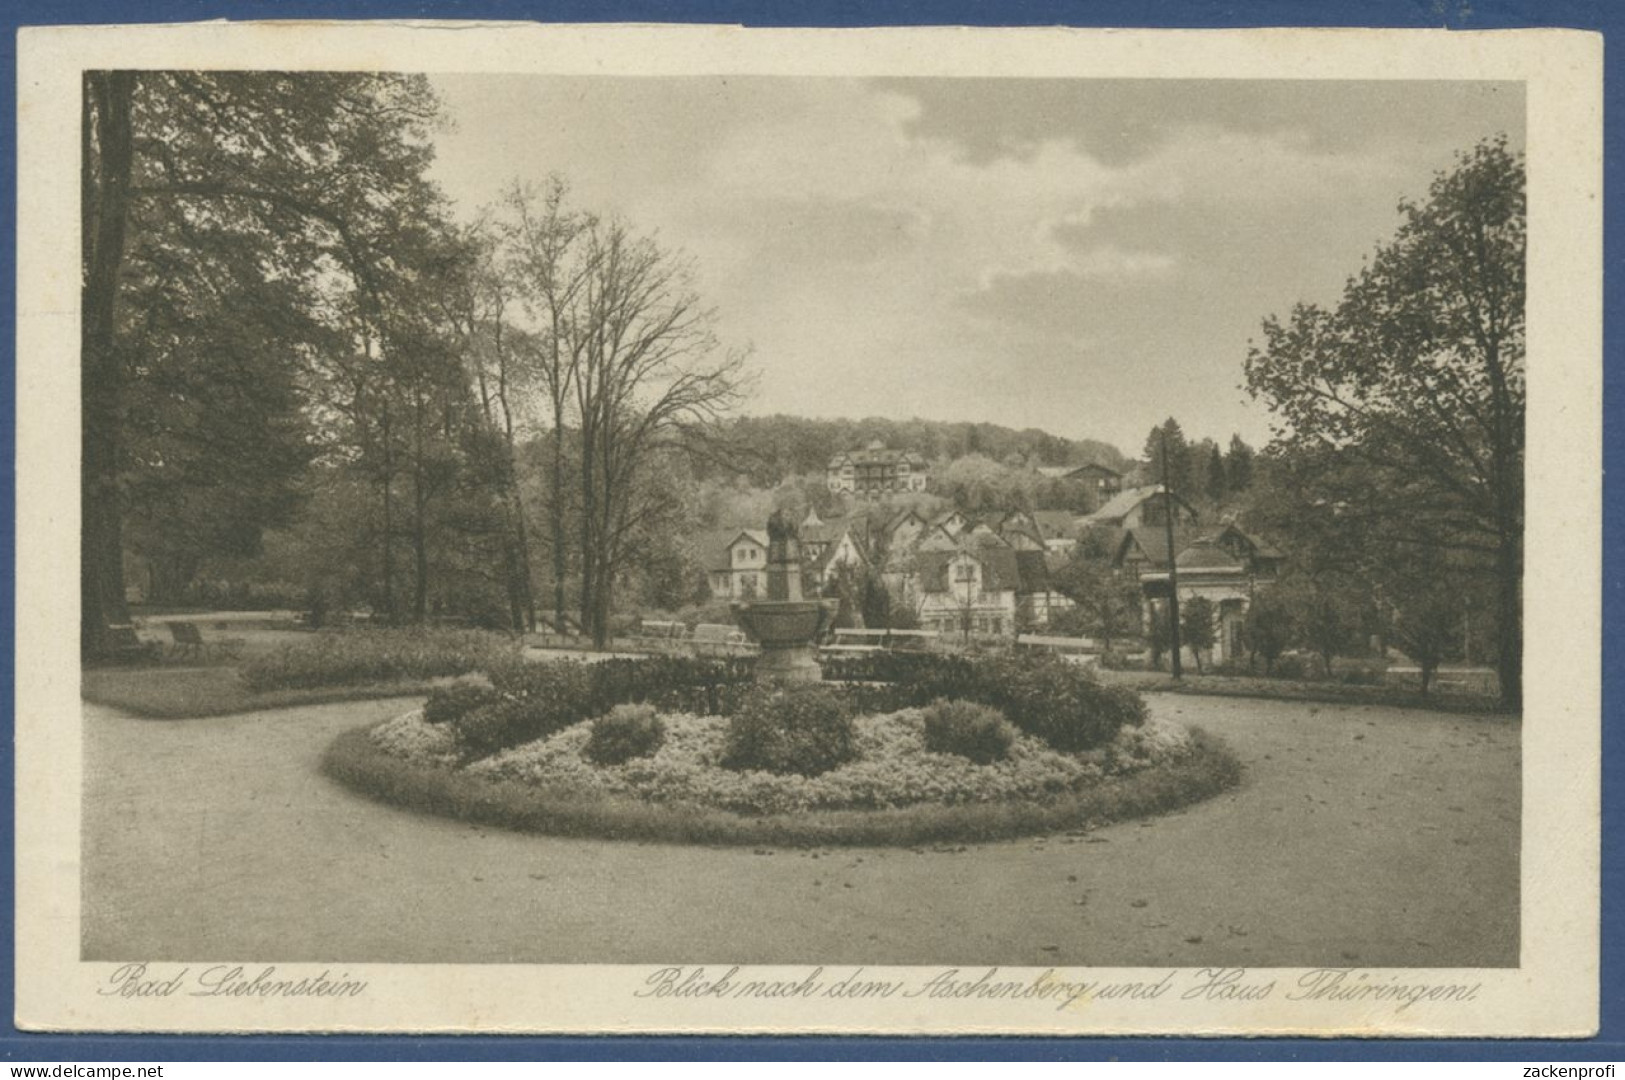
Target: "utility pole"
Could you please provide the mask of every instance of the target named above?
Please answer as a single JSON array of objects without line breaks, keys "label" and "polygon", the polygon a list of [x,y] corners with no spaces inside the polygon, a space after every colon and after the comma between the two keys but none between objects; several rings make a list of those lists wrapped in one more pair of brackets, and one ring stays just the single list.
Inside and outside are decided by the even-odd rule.
[{"label": "utility pole", "polygon": [[1176,510],[1169,474],[1169,460],[1166,433],[1164,428],[1160,433],[1162,483],[1165,508],[1165,536],[1167,549],[1169,596],[1168,601],[1169,631],[1171,646],[1171,674],[1174,679],[1182,679],[1181,642],[1178,597],[1178,585],[1173,521]]}]

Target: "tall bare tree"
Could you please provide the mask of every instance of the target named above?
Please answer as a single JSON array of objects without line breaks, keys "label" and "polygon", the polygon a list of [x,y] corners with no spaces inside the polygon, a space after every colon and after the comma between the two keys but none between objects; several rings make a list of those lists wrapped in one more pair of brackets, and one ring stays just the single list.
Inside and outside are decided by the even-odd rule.
[{"label": "tall bare tree", "polygon": [[694,451],[712,425],[741,401],[747,388],[746,350],[723,351],[714,332],[716,313],[699,302],[689,261],[662,248],[653,238],[637,235],[622,221],[594,222],[585,234],[587,275],[575,331],[582,341],[574,389],[581,442],[580,497],[583,626],[600,648],[607,641],[614,586],[640,531],[655,526],[673,510],[669,486],[650,482],[664,455]]},{"label": "tall bare tree", "polygon": [[599,225],[593,216],[567,207],[568,186],[555,175],[540,188],[516,182],[504,198],[505,223],[501,232],[507,254],[504,272],[514,281],[519,300],[535,326],[537,344],[532,371],[542,393],[549,426],[549,463],[548,514],[555,629],[563,629],[566,606],[566,579],[569,571],[567,530],[570,508],[566,471],[567,423],[589,337],[585,302],[593,267],[593,254],[587,238]]}]

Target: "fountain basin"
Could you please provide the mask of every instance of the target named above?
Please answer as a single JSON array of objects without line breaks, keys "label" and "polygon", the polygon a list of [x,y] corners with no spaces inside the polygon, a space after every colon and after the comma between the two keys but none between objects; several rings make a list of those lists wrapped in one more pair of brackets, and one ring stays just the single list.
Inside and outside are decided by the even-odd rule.
[{"label": "fountain basin", "polygon": [[815,644],[833,622],[839,605],[837,600],[766,600],[740,602],[731,606],[735,619],[748,636],[762,648],[756,667],[756,681],[815,681],[822,677],[816,657]]}]

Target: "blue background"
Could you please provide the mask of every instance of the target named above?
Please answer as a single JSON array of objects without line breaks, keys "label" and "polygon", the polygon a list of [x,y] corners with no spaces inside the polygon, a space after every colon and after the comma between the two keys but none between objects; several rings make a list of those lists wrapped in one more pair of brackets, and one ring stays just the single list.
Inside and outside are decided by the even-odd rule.
[{"label": "blue background", "polygon": [[[0,947],[0,1049],[7,1061],[181,1060],[700,1059],[833,1059],[1416,1060],[1622,1060],[1622,952],[1620,902],[1624,886],[1619,839],[1622,810],[1618,773],[1625,760],[1618,705],[1625,683],[1620,622],[1625,610],[1625,577],[1615,542],[1625,518],[1620,497],[1625,448],[1618,436],[1625,412],[1619,352],[1625,291],[1605,288],[1604,715],[1602,1029],[1598,1038],[1582,1041],[1032,1038],[971,1039],[827,1038],[229,1037],[33,1035],[11,1029],[13,973],[9,944]],[[462,0],[11,0],[0,14],[6,30],[0,62],[0,117],[5,118],[0,196],[8,210],[0,274],[0,340],[15,349],[15,28],[30,24],[173,22],[223,18],[453,18],[729,23],[759,26],[986,25],[1195,27],[1297,25],[1424,27],[1483,29],[1547,26],[1613,31],[1625,27],[1620,11],[1601,0],[1260,0],[1245,4],[1202,0],[1025,0],[869,0]],[[1608,41],[1606,61],[1606,204],[1611,211],[1624,139],[1621,50]],[[14,565],[14,379],[0,381],[0,423],[6,427],[6,467],[0,470],[0,561]],[[0,650],[7,724],[12,720],[13,578],[0,573]],[[7,850],[0,862],[0,910],[6,944],[12,940],[12,799],[0,799],[0,828]],[[1617,282],[1622,235],[1620,221],[1610,213],[1605,223],[1606,282]],[[9,730],[0,742],[5,776],[14,778]]]}]

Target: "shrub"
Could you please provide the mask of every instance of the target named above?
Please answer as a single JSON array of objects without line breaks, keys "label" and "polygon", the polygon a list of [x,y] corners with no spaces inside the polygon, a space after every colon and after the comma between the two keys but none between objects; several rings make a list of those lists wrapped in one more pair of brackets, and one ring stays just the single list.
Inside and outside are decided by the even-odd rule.
[{"label": "shrub", "polygon": [[[679,656],[650,657],[610,659],[588,664],[570,661],[508,663],[490,671],[492,682],[499,692],[518,697],[544,697],[561,693],[558,684],[561,678],[572,681],[572,693],[581,693],[579,720],[602,714],[617,704],[648,702],[663,711],[686,711],[707,714],[729,714],[753,681],[754,657],[702,658]],[[578,676],[587,680],[584,686],[574,685]]]},{"label": "shrub", "polygon": [[507,636],[481,631],[425,628],[323,631],[302,642],[250,660],[242,669],[242,677],[252,691],[320,687],[403,680],[424,680],[481,671],[518,657],[518,643]]},{"label": "shrub", "polygon": [[979,699],[1001,708],[1012,723],[1022,730],[1041,738],[1053,748],[1065,752],[1089,750],[1108,742],[1126,725],[1137,726],[1145,720],[1145,708],[1137,692],[1125,686],[1102,686],[1089,671],[1048,654],[1021,654],[985,661],[986,671]]},{"label": "shrub", "polygon": [[546,724],[537,715],[530,702],[521,699],[499,697],[489,703],[455,718],[451,723],[459,744],[467,755],[474,757],[486,756],[547,733]]},{"label": "shrub", "polygon": [[843,696],[836,688],[815,684],[759,687],[746,696],[729,720],[723,762],[724,766],[739,771],[757,769],[773,773],[815,776],[853,758],[853,723]]},{"label": "shrub", "polygon": [[996,709],[971,702],[940,700],[925,709],[925,747],[932,752],[955,754],[983,765],[1006,758],[1016,735],[1016,730]]},{"label": "shrub", "polygon": [[1284,655],[1275,661],[1271,670],[1273,676],[1284,679],[1299,680],[1305,678],[1307,669],[1303,659],[1296,655]]},{"label": "shrub", "polygon": [[538,664],[522,664],[495,670],[491,676],[497,699],[453,719],[461,739],[471,752],[487,754],[539,738],[580,721],[606,712],[617,702],[602,698],[592,665],[570,661]]},{"label": "shrub", "polygon": [[490,683],[460,682],[448,686],[435,688],[430,692],[424,708],[424,721],[431,724],[443,724],[495,701],[497,696]]},{"label": "shrub", "polygon": [[588,759],[598,765],[619,765],[633,759],[653,754],[665,741],[666,726],[651,705],[635,705],[620,705],[594,720],[584,752]]},{"label": "shrub", "polygon": [[[1125,687],[1103,687],[1087,669],[1043,653],[976,658],[925,653],[876,653],[825,663],[826,683],[777,691],[794,697],[793,709],[803,701],[834,703],[843,714],[881,713],[928,706],[942,698],[977,703],[1001,710],[1012,724],[1063,751],[1089,750],[1111,739],[1123,725],[1139,725],[1145,714],[1137,693]],[[494,753],[610,711],[621,704],[648,704],[658,711],[733,717],[760,705],[764,691],[753,683],[754,659],[664,656],[583,663],[572,661],[529,663],[510,658],[488,669],[495,694],[489,697],[461,690],[436,694],[432,710],[436,721],[467,728],[466,745],[471,752]],[[766,745],[764,760],[789,760],[772,747],[799,743],[820,744],[821,734],[776,736],[768,725],[750,745]],[[816,768],[828,756],[814,744],[806,768]],[[740,761],[755,761],[756,754],[746,749]],[[798,772],[803,766],[792,762],[782,767]],[[519,703],[495,709],[502,701]],[[742,768],[777,768],[742,764]]]}]

